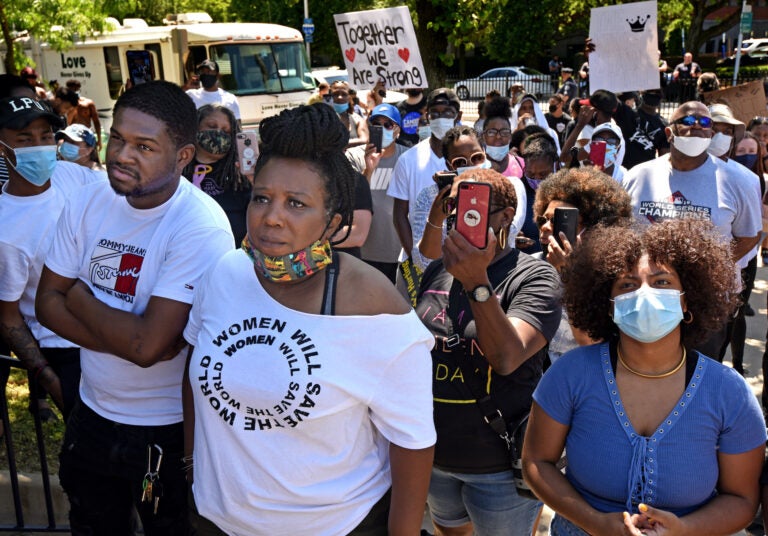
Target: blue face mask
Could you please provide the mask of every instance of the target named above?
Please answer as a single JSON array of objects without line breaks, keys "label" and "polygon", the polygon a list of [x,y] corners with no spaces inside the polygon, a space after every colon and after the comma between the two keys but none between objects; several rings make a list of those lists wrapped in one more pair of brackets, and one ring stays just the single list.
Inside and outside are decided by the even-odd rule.
[{"label": "blue face mask", "polygon": [[613,321],[623,333],[638,341],[648,343],[654,342],[669,334],[679,325],[683,318],[683,314],[680,297],[683,293],[673,289],[660,289],[644,286],[635,291],[617,296],[612,300],[614,304]]},{"label": "blue face mask", "polygon": [[50,178],[55,168],[57,160],[57,147],[54,145],[48,145],[13,149],[7,145],[3,144],[14,152],[16,163],[15,167],[7,158],[8,164],[20,175],[29,182],[36,186],[43,186]]},{"label": "blue face mask", "polygon": [[742,155],[738,155],[731,158],[748,169],[753,170],[757,159],[757,154],[746,154]]},{"label": "blue face mask", "polygon": [[395,139],[394,136],[394,128],[391,130],[383,129],[382,134],[382,148],[387,148],[392,145]]},{"label": "blue face mask", "polygon": [[456,168],[457,175],[460,175],[468,171],[478,169],[491,169],[491,163],[487,158],[483,163],[475,166],[470,166],[460,167]]},{"label": "blue face mask", "polygon": [[349,109],[349,103],[338,103],[334,102],[333,105],[334,109],[338,115],[348,111]]},{"label": "blue face mask", "polygon": [[67,142],[63,142],[58,148],[59,155],[65,160],[71,162],[75,161],[79,158],[80,154],[80,146]]}]

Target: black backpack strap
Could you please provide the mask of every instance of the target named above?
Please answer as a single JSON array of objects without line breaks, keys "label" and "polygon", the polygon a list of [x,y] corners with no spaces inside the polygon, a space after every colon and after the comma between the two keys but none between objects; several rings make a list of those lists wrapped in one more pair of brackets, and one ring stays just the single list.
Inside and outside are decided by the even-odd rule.
[{"label": "black backpack strap", "polygon": [[339,260],[338,253],[334,250],[332,253],[332,262],[325,270],[325,285],[321,309],[321,314],[326,315],[334,315],[335,313],[336,292],[338,275]]}]

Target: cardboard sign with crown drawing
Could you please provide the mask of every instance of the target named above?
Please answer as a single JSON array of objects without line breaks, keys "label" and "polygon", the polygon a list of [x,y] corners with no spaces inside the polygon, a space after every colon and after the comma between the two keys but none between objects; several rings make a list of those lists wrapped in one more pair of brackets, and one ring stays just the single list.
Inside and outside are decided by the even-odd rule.
[{"label": "cardboard sign with crown drawing", "polygon": [[426,88],[428,84],[421,57],[410,12],[406,6],[347,13],[333,15],[349,76],[349,82],[352,87],[370,87],[380,80],[384,81],[387,87],[392,89],[415,88]]},{"label": "cardboard sign with crown drawing", "polygon": [[590,37],[595,45],[595,51],[589,55],[589,90],[606,89],[614,92],[635,91],[660,88],[658,61],[657,1],[646,1],[591,9],[590,30]]}]

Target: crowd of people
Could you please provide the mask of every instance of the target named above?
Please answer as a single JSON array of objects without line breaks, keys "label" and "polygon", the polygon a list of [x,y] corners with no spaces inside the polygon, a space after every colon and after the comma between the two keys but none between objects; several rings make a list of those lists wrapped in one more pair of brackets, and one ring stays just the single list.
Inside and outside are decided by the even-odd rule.
[{"label": "crowd of people", "polygon": [[[26,366],[34,396],[51,399],[66,420],[59,477],[69,499],[72,534],[166,535],[304,534],[372,536],[421,534],[426,506],[436,536],[532,535],[545,503],[555,511],[550,535],[732,534],[748,526],[768,492],[764,409],[744,379],[745,316],[763,243],[767,118],[741,122],[726,104],[687,100],[667,120],[660,115],[661,89],[621,95],[588,85],[588,63],[575,75],[556,58],[549,64],[554,93],[544,110],[535,95],[489,92],[475,125],[462,123],[461,102],[451,88],[408,88],[406,101],[388,105],[383,82],[359,98],[345,81],[321,87],[310,103],[262,120],[254,166],[245,166],[237,98],[219,86],[219,66],[208,59],[197,66],[200,89],[153,80],[126,89],[115,103],[103,165],[99,159],[100,123],[83,124],[84,97],[63,92],[45,96],[24,78],[5,76],[0,81],[0,172],[7,176],[0,198],[0,326],[1,354],[14,354]],[[487,191],[485,201],[463,212],[467,191]],[[700,77],[688,57],[678,76]],[[575,216],[570,236],[560,224],[565,213]],[[472,237],[463,229],[476,219],[483,224]],[[733,367],[722,364],[730,346]]]}]

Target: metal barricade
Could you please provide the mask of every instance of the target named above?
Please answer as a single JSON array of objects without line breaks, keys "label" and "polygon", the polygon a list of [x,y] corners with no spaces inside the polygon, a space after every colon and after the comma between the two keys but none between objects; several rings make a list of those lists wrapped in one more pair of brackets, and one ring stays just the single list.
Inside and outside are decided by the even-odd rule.
[{"label": "metal barricade", "polygon": [[[45,506],[46,525],[29,525],[25,523],[24,512],[13,440],[13,432],[9,416],[6,387],[12,368],[26,370],[19,360],[5,355],[0,355],[0,417],[3,427],[3,440],[6,450],[9,468],[9,476],[14,507],[15,519],[15,524],[10,524],[4,520],[0,520],[0,532],[31,533],[37,533],[70,532],[69,526],[57,526],[54,511],[51,485],[46,453],[42,424],[36,404],[31,404],[40,465],[41,475]],[[33,381],[30,387],[30,400],[37,400],[37,386]]]}]

